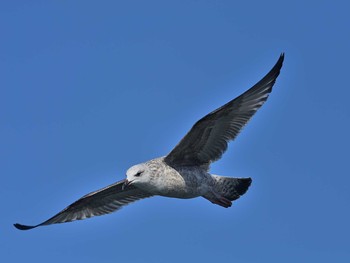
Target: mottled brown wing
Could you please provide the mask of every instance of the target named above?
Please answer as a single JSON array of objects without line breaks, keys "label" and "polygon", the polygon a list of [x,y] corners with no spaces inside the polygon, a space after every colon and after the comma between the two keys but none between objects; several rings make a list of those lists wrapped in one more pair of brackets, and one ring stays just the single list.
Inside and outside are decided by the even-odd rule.
[{"label": "mottled brown wing", "polygon": [[18,224],[14,224],[15,227],[21,230],[26,230],[41,226],[59,223],[69,222],[102,215],[111,213],[118,210],[124,206],[141,199],[153,196],[152,195],[139,189],[132,185],[130,185],[124,189],[123,188],[124,180],[122,180],[99,190],[92,192],[84,196],[51,218],[44,222],[34,226],[30,226]]},{"label": "mottled brown wing", "polygon": [[284,54],[282,53],[278,61],[268,74],[250,89],[238,97],[232,100],[223,106],[215,110],[204,117],[197,122],[180,142],[165,158],[165,162],[172,166],[196,166],[209,167],[210,163],[215,161],[221,158],[222,154],[226,151],[229,141],[234,140],[242,129],[255,113],[264,103],[267,99],[278,76],[284,60]]}]

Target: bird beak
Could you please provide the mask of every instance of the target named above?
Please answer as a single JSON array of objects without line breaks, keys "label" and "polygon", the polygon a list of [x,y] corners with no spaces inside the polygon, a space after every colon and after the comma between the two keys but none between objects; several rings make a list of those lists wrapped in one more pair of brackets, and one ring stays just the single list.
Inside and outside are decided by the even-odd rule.
[{"label": "bird beak", "polygon": [[122,190],[123,190],[131,184],[133,180],[130,181],[126,179],[125,180],[122,186]]}]

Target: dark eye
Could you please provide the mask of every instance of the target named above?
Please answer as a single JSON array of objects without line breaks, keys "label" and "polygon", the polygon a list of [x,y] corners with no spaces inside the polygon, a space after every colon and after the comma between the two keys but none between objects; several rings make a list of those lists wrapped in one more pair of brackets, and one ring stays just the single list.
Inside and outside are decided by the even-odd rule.
[{"label": "dark eye", "polygon": [[141,176],[142,172],[139,172],[135,174],[135,177],[137,177]]}]

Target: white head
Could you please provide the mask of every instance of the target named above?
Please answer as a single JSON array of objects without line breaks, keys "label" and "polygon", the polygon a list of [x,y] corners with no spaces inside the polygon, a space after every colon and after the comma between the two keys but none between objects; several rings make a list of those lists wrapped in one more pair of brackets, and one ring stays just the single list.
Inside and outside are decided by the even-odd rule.
[{"label": "white head", "polygon": [[138,164],[131,167],[127,170],[126,176],[127,176],[126,180],[126,185],[133,185],[140,186],[142,189],[142,186],[146,186],[150,181],[150,171],[149,167],[145,164]]}]

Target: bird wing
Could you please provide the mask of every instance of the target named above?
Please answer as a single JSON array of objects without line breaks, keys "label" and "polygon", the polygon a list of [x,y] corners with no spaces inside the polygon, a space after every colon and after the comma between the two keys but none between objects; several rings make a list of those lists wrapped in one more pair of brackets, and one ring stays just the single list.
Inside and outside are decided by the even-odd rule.
[{"label": "bird wing", "polygon": [[215,110],[204,117],[197,122],[195,124],[183,139],[179,143],[165,158],[165,162],[172,166],[201,166],[208,169],[211,162],[213,162],[221,158],[222,154],[226,151],[229,141],[234,140],[242,129],[255,113],[264,103],[267,99],[278,76],[284,60],[284,54],[282,53],[277,62],[267,75],[251,88],[238,97],[232,100],[223,106]]},{"label": "bird wing", "polygon": [[152,195],[139,189],[132,185],[130,185],[123,190],[125,179],[99,190],[92,192],[84,196],[51,218],[44,222],[34,226],[30,226],[18,224],[14,224],[15,227],[21,230],[28,230],[40,226],[73,221],[111,213],[118,210],[124,206],[141,199],[153,196]]}]

